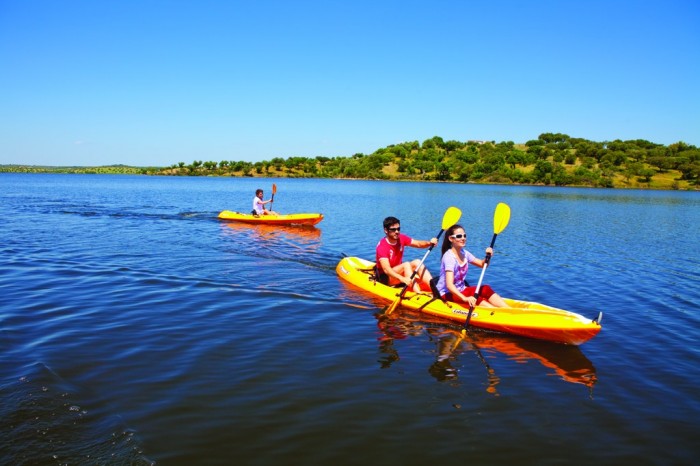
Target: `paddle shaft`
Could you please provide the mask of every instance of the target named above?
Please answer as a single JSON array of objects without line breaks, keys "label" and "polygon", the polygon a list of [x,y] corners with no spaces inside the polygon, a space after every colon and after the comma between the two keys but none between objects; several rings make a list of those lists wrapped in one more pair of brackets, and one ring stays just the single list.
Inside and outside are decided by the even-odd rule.
[{"label": "paddle shaft", "polygon": [[[478,301],[481,286],[486,269],[490,262],[491,254],[487,254],[485,258],[481,273],[477,285],[474,296],[474,298]],[[474,308],[474,306],[470,306],[467,318],[465,324],[465,328],[468,328]],[[498,233],[494,233],[490,246],[490,248],[493,248]]]},{"label": "paddle shaft", "polygon": [[[404,286],[402,291],[399,296],[399,300],[403,299],[404,296],[408,288],[413,282],[414,279],[420,268],[423,264],[427,257],[434,247],[436,245],[431,243],[430,247],[428,249],[421,260],[417,268],[415,269],[410,277],[410,283]],[[444,231],[442,228],[436,237],[438,241]]]},{"label": "paddle shaft", "polygon": [[270,205],[268,207],[268,211],[272,211],[272,205],[274,201],[274,197],[276,192],[276,186],[274,183],[272,186],[272,196],[270,201]]}]

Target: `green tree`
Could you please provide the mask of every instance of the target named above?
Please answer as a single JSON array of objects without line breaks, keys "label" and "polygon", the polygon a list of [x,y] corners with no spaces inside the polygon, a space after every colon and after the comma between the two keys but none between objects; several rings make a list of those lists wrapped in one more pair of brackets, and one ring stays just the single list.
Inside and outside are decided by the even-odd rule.
[{"label": "green tree", "polygon": [[462,148],[464,144],[458,141],[454,140],[449,140],[444,143],[445,150],[449,153],[449,152],[453,152],[457,150]]},{"label": "green tree", "polygon": [[439,180],[443,181],[451,179],[449,168],[449,166],[445,163],[439,163],[437,167],[437,170],[436,179]]},{"label": "green tree", "polygon": [[423,142],[422,147],[424,149],[432,149],[430,148],[439,149],[443,149],[445,148],[445,144],[444,140],[440,137],[439,136],[435,136],[432,138],[428,139]]},{"label": "green tree", "polygon": [[487,174],[497,172],[501,168],[505,166],[506,160],[505,155],[499,152],[495,152],[482,158],[482,162],[483,172]]},{"label": "green tree", "polygon": [[539,135],[538,139],[542,141],[546,144],[567,142],[570,138],[568,135],[560,133],[543,133]]},{"label": "green tree", "polygon": [[524,152],[516,149],[507,152],[506,158],[506,162],[511,166],[511,169],[515,170],[516,164],[525,165],[526,158]]},{"label": "green tree", "polygon": [[532,172],[535,182],[544,182],[549,179],[548,177],[553,171],[553,167],[551,163],[545,160],[540,159],[536,162],[534,170]]},{"label": "green tree", "polygon": [[472,164],[476,163],[479,159],[478,153],[472,150],[460,150],[455,153],[454,156],[455,159],[463,162],[468,164]]},{"label": "green tree", "polygon": [[273,166],[276,171],[281,171],[283,166],[285,165],[285,160],[280,157],[276,157],[271,160],[272,167]]},{"label": "green tree", "polygon": [[643,168],[639,173],[640,176],[639,181],[650,183],[652,178],[655,174],[655,170],[648,168]]},{"label": "green tree", "polygon": [[610,150],[601,158],[601,162],[605,162],[610,164],[610,165],[618,167],[625,163],[627,159],[626,152],[618,150]]}]

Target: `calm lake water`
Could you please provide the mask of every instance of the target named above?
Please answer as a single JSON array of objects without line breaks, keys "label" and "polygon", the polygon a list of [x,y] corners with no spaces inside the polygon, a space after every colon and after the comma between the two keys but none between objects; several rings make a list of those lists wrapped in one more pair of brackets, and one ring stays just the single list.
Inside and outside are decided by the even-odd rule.
[{"label": "calm lake water", "polygon": [[[700,193],[360,181],[0,174],[0,464],[319,465],[423,465],[443,461],[458,464],[696,464],[700,454],[700,312]],[[579,348],[477,331],[458,343],[456,326],[402,310],[387,320],[376,317],[382,304],[339,281],[334,269],[342,254],[371,258],[387,214],[401,218],[403,232],[422,240],[437,235],[447,206],[460,207],[469,236],[467,248],[481,255],[493,236],[493,211],[499,201],[511,206],[511,223],[498,237],[495,254],[484,280],[505,296],[541,302],[593,317],[604,310],[602,333]],[[322,212],[326,218],[316,227],[255,227],[217,221],[221,209],[248,211],[257,186],[270,192],[273,181],[277,186],[273,209],[283,212]],[[432,270],[439,270],[437,249],[425,261]],[[407,250],[407,258],[421,258],[425,250]]]}]

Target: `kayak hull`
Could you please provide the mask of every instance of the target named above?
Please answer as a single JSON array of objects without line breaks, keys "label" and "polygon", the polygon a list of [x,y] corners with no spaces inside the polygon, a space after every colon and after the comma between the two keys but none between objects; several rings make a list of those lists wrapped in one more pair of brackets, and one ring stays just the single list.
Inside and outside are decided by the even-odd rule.
[{"label": "kayak hull", "polygon": [[[559,343],[574,345],[580,345],[591,339],[600,332],[601,326],[598,322],[575,313],[538,303],[507,298],[503,298],[510,307],[498,308],[476,306],[470,321],[470,326],[500,332]],[[336,272],[341,279],[385,301],[392,302],[397,299],[402,289],[384,285],[375,281],[372,275],[374,263],[357,257],[345,257],[337,265]],[[469,311],[468,307],[434,298],[431,293],[425,292],[415,293],[407,290],[400,304],[404,307],[465,324]]]},{"label": "kayak hull", "polygon": [[281,225],[316,225],[323,219],[323,215],[319,213],[305,213],[289,214],[269,215],[255,216],[249,213],[242,213],[225,210],[219,213],[218,218],[222,220],[242,222],[252,224]]}]

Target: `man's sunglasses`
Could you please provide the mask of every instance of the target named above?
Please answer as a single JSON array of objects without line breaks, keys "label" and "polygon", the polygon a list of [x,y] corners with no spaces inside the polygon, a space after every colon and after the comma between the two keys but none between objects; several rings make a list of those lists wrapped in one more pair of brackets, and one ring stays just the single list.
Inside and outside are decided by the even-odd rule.
[{"label": "man's sunglasses", "polygon": [[391,227],[386,229],[389,231],[394,232],[400,231],[401,228],[399,227]]}]

